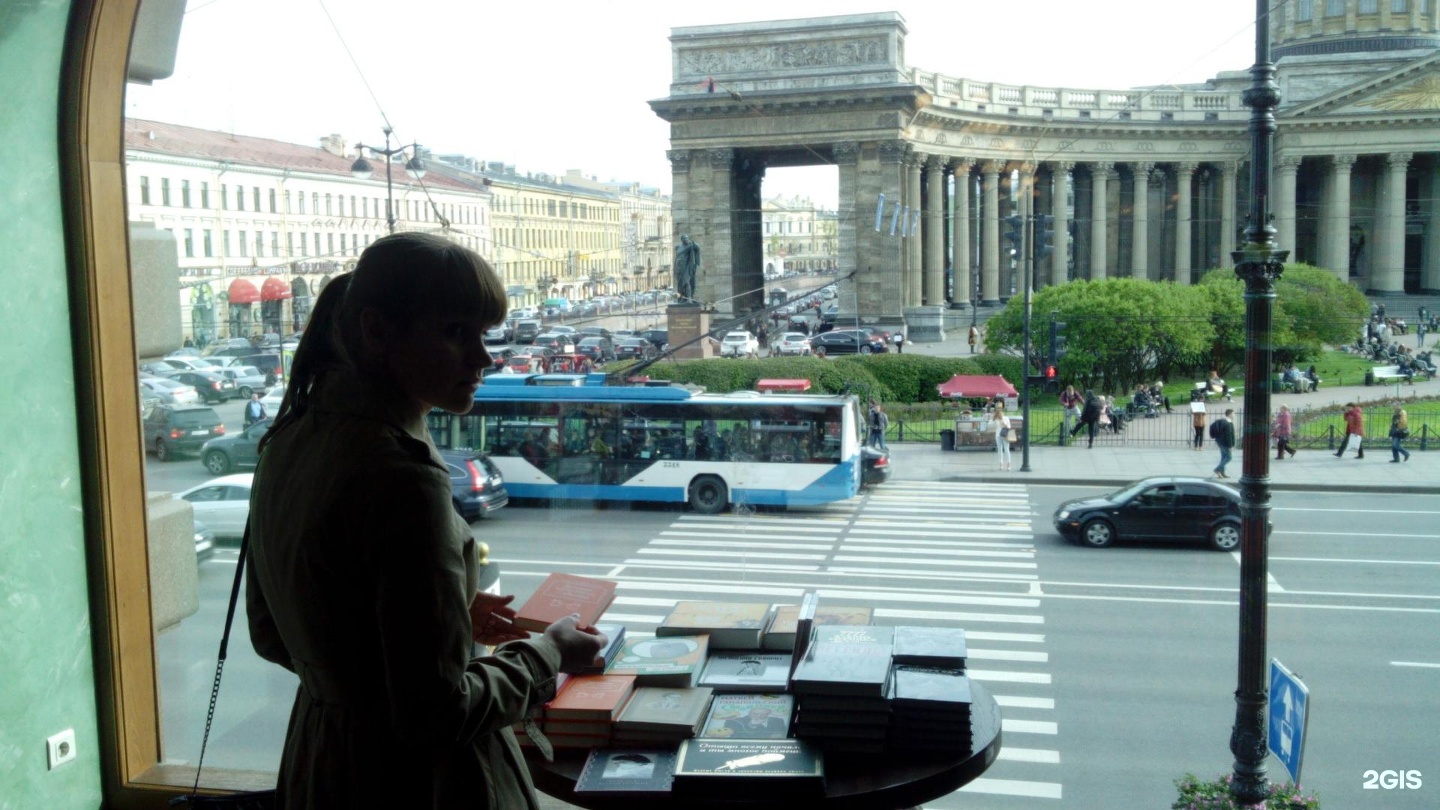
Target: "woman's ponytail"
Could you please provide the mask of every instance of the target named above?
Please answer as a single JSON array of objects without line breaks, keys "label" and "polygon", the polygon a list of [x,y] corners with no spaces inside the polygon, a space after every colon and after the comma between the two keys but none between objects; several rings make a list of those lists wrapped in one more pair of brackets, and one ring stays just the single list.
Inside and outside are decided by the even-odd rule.
[{"label": "woman's ponytail", "polygon": [[331,368],[349,361],[341,356],[336,347],[336,334],[340,313],[354,273],[347,272],[332,279],[321,292],[310,314],[308,324],[293,358],[284,396],[272,425],[258,444],[257,452],[262,451],[268,442],[284,428],[303,416],[308,411],[310,394],[314,384]]}]

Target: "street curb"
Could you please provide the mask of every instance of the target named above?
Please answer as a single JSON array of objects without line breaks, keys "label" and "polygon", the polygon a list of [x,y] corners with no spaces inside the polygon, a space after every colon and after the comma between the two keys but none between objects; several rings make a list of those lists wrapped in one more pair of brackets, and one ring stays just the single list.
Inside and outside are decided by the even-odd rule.
[{"label": "street curb", "polygon": [[[951,483],[1010,483],[1075,486],[1079,487],[1100,486],[1126,486],[1140,479],[1136,478],[1100,478],[1086,479],[1045,477],[1033,478],[1021,473],[1012,472],[1004,475],[952,475],[934,480]],[[1440,494],[1440,486],[1407,485],[1403,486],[1347,485],[1311,483],[1279,483],[1271,481],[1268,486],[1271,491],[1356,493],[1369,494]],[[1232,486],[1239,487],[1240,478],[1225,479]],[[920,480],[897,478],[893,480]]]}]

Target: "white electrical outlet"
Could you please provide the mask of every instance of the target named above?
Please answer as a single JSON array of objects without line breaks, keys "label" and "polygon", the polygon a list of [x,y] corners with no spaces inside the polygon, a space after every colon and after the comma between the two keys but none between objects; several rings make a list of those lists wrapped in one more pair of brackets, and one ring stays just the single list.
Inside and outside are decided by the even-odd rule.
[{"label": "white electrical outlet", "polygon": [[73,760],[76,756],[75,734],[73,729],[65,729],[47,739],[47,747],[48,767],[52,770],[57,767]]}]

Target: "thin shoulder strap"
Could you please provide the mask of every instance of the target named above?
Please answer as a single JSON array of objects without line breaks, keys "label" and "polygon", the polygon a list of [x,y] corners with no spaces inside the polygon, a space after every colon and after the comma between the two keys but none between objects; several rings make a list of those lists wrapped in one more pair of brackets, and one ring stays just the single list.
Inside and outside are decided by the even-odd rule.
[{"label": "thin shoulder strap", "polygon": [[237,561],[236,570],[217,658],[217,665],[208,708],[201,748],[197,765],[195,782],[192,795],[197,792],[203,766],[203,760],[214,717],[224,666],[227,656],[229,640],[238,602],[238,598],[242,585],[250,535],[250,524],[247,518]]}]

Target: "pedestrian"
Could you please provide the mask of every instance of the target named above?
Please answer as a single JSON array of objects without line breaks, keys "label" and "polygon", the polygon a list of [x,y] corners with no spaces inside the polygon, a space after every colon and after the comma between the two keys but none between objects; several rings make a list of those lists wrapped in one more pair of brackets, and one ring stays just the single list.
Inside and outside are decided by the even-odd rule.
[{"label": "pedestrian", "polygon": [[889,419],[882,406],[877,402],[872,401],[870,411],[870,431],[869,444],[883,450],[888,450],[885,434],[888,429]]},{"label": "pedestrian", "polygon": [[1093,448],[1093,444],[1096,434],[1099,421],[1102,414],[1103,406],[1098,397],[1088,389],[1085,393],[1084,402],[1079,419],[1074,429],[1070,434],[1072,438],[1078,433],[1082,427],[1087,428],[1089,440],[1088,447]]},{"label": "pedestrian", "polygon": [[1202,451],[1207,423],[1207,413],[1203,402],[1198,403],[1192,403],[1192,424],[1193,432],[1192,449],[1196,451]]},{"label": "pedestrian", "polygon": [[1400,463],[1402,454],[1406,463],[1410,460],[1410,452],[1403,447],[1403,441],[1409,437],[1408,422],[1408,416],[1403,407],[1396,405],[1393,412],[1389,434],[1392,445],[1392,463]]},{"label": "pedestrian", "polygon": [[1358,404],[1352,402],[1346,404],[1344,413],[1345,431],[1340,448],[1336,454],[1337,459],[1343,457],[1351,442],[1351,438],[1354,437],[1357,450],[1356,459],[1363,459],[1363,412]]},{"label": "pedestrian", "polygon": [[971,354],[976,353],[978,340],[979,340],[979,331],[977,326],[973,325],[969,329],[968,338],[968,342]]},{"label": "pedestrian", "polygon": [[[409,232],[380,238],[364,250],[354,270],[334,277],[319,296],[294,358],[292,380],[272,428],[263,440],[251,497],[246,595],[249,636],[257,654],[299,676],[277,779],[278,807],[417,807],[538,808],[538,799],[511,728],[553,697],[558,672],[579,672],[608,641],[566,616],[533,638],[513,624],[512,597],[482,593],[476,543],[468,524],[454,512],[446,467],[425,426],[431,408],[466,414],[490,358],[481,340],[485,330],[504,320],[506,293],[502,281],[480,255],[438,236]],[[504,646],[488,657],[471,655],[476,644]]]},{"label": "pedestrian", "polygon": [[257,391],[251,393],[251,399],[246,403],[243,421],[244,427],[248,429],[252,425],[269,417],[265,406],[261,399],[261,394]]},{"label": "pedestrian", "polygon": [[903,332],[897,330],[892,337],[893,342],[896,348],[897,354],[903,354],[903,348],[905,340]]},{"label": "pedestrian", "polygon": [[1073,423],[1080,417],[1083,398],[1076,390],[1073,385],[1067,385],[1058,397],[1063,410],[1063,428],[1066,434],[1071,432]]},{"label": "pedestrian", "polygon": [[1219,461],[1213,472],[1216,478],[1221,479],[1228,478],[1225,471],[1226,467],[1232,459],[1232,451],[1235,440],[1234,426],[1232,421],[1234,409],[1226,409],[1222,417],[1218,418],[1209,428],[1210,434],[1219,449],[1220,455]]},{"label": "pedestrian", "polygon": [[1296,451],[1290,441],[1293,431],[1293,418],[1288,406],[1281,405],[1275,417],[1272,432],[1276,440],[1277,460],[1283,460],[1288,452],[1291,458],[1296,455]]},{"label": "pedestrian", "polygon": [[1004,471],[1011,471],[1011,457],[1010,444],[1012,433],[1012,424],[1005,412],[1003,400],[996,400],[986,429],[994,431],[995,442],[998,455],[999,470]]}]

